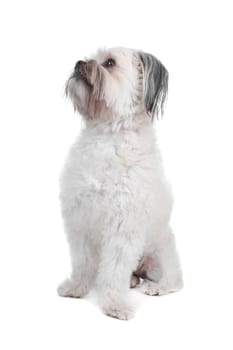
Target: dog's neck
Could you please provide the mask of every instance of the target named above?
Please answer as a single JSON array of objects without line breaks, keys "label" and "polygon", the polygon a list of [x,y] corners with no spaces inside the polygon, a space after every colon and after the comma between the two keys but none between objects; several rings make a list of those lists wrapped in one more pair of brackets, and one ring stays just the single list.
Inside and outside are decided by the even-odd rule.
[{"label": "dog's neck", "polygon": [[129,115],[125,117],[121,116],[112,116],[108,118],[101,118],[85,119],[86,128],[96,129],[100,132],[107,133],[118,133],[122,131],[133,131],[137,132],[139,130],[144,127],[149,127],[153,128],[153,123],[149,115],[145,113],[138,113],[140,114]]}]

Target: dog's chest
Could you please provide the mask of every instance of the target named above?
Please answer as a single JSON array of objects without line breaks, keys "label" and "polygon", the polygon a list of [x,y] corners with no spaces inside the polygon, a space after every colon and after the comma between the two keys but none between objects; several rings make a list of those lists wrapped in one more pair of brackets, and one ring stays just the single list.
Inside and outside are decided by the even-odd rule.
[{"label": "dog's chest", "polygon": [[71,197],[78,198],[82,201],[84,198],[93,200],[95,195],[95,200],[100,201],[109,198],[115,198],[119,195],[125,195],[130,196],[135,199],[139,196],[147,196],[151,191],[152,186],[154,186],[156,181],[156,174],[159,170],[160,162],[152,142],[144,142],[135,135],[130,135],[124,136],[118,135],[114,137],[107,136],[103,137],[96,136],[92,138],[84,136],[72,147],[69,155],[67,164],[64,170],[63,179],[63,183],[67,195],[67,189]]}]

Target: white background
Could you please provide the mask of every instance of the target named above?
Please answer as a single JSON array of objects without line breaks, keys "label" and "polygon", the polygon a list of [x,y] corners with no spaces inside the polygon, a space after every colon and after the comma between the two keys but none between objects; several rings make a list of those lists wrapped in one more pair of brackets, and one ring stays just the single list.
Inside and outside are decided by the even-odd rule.
[{"label": "white background", "polygon": [[[0,286],[1,349],[129,349],[232,349],[232,279],[233,275],[232,240],[233,229],[232,220],[232,148],[233,109],[232,105],[233,57],[232,50],[232,18],[231,1],[111,1],[8,1],[1,2],[0,18],[0,83],[1,89],[0,112],[1,172],[0,267],[1,271]],[[158,57],[168,69],[170,74],[169,97],[163,120],[156,124],[168,176],[173,187],[176,200],[172,220],[184,272],[185,286],[183,292],[163,297],[144,297],[134,320],[127,322],[120,321],[106,317],[90,301],[59,298],[56,294],[56,287],[69,271],[68,251],[63,233],[58,197],[58,178],[67,150],[81,128],[80,116],[74,114],[71,105],[63,96],[64,84],[76,61],[95,51],[100,46],[123,46],[141,49]]]}]

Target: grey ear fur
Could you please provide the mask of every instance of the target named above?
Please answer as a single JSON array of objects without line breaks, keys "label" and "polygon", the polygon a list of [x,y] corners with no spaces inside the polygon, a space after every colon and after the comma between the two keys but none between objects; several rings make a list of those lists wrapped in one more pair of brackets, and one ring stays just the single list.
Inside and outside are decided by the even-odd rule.
[{"label": "grey ear fur", "polygon": [[161,62],[156,58],[152,55],[144,52],[139,52],[139,56],[142,62],[144,70],[144,80],[145,102],[146,109],[151,115],[153,120],[154,115],[159,116],[159,114],[163,115],[164,109],[164,104],[166,100],[167,96],[168,88],[168,72]]}]

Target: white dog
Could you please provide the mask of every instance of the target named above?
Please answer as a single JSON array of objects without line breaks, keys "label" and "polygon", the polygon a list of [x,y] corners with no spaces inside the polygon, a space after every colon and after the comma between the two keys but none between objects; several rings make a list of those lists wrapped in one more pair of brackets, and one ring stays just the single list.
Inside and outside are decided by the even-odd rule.
[{"label": "white dog", "polygon": [[61,179],[61,202],[65,229],[70,250],[72,269],[71,277],[65,280],[58,288],[59,295],[70,297],[84,297],[92,288],[96,291],[99,304],[105,314],[121,319],[130,319],[135,312],[129,297],[129,288],[137,286],[147,295],[161,295],[177,291],[182,287],[182,276],[173,234],[169,225],[173,201],[170,187],[165,178],[161,155],[156,143],[153,126],[153,117],[162,111],[167,94],[168,72],[158,59],[149,54],[131,49],[117,48],[108,50],[101,50],[89,60],[78,61],[66,86],[67,95],[71,98],[75,109],[83,116],[85,127],[75,144],[71,147]]}]

